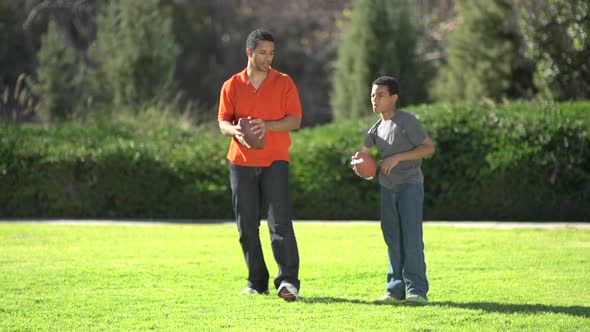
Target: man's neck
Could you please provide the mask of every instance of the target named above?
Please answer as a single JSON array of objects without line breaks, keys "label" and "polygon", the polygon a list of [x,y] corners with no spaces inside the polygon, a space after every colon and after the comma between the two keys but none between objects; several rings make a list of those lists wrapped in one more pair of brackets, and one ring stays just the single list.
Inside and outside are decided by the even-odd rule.
[{"label": "man's neck", "polygon": [[260,71],[255,69],[254,66],[249,63],[246,70],[247,72],[247,76],[249,81],[260,82],[264,80],[268,75],[268,72],[266,72]]}]

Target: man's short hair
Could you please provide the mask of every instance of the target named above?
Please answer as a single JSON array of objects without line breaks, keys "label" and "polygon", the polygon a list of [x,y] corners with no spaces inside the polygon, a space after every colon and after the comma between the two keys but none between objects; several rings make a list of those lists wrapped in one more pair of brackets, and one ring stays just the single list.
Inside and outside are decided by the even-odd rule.
[{"label": "man's short hair", "polygon": [[274,38],[272,34],[269,32],[263,29],[256,29],[249,34],[246,41],[246,47],[251,49],[255,49],[257,45],[258,41],[262,41],[260,40],[274,42]]},{"label": "man's short hair", "polygon": [[388,90],[391,96],[392,95],[399,94],[399,85],[398,81],[394,78],[389,76],[382,76],[378,78],[373,82],[373,85],[382,85],[387,86]]}]

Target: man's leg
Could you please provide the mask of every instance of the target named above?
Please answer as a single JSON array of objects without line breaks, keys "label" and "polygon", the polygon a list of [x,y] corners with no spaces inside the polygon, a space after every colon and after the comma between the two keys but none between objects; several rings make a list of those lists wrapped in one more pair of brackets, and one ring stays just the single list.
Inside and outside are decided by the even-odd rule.
[{"label": "man's leg", "polygon": [[260,219],[260,205],[259,168],[240,166],[234,164],[230,164],[230,180],[232,191],[232,200],[239,232],[239,239],[248,269],[248,287],[252,288],[260,292],[264,292],[268,290],[269,273],[265,263],[259,235]]},{"label": "man's leg", "polygon": [[408,295],[418,295],[427,298],[429,287],[428,281],[426,275],[426,268],[424,252],[423,233],[423,205],[424,193],[423,184],[419,183],[412,183],[400,185],[400,189],[399,210],[402,228],[404,263],[403,277],[407,285],[407,291]]},{"label": "man's leg", "polygon": [[264,168],[261,175],[262,181],[263,203],[267,207],[268,217],[268,223],[273,253],[278,266],[278,277],[273,281],[277,290],[283,281],[290,283],[299,290],[300,286],[300,281],[298,277],[299,269],[299,259],[298,248],[292,221],[292,208],[290,199],[289,184],[289,163],[285,161],[275,161],[270,167]]},{"label": "man's leg", "polygon": [[399,216],[397,206],[398,195],[395,189],[388,189],[381,186],[381,204],[380,211],[381,227],[384,239],[388,249],[388,256],[389,262],[387,278],[387,294],[398,299],[405,299],[406,288],[402,277],[403,255],[401,243],[402,242]]}]

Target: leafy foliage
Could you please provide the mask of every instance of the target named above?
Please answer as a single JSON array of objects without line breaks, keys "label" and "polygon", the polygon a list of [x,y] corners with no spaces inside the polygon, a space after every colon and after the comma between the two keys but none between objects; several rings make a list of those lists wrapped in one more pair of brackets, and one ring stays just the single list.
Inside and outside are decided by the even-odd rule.
[{"label": "leafy foliage", "polygon": [[73,51],[64,45],[56,29],[55,23],[52,20],[49,24],[47,33],[42,38],[42,45],[38,55],[38,83],[34,85],[35,92],[43,97],[40,108],[40,115],[45,118],[51,120],[62,120],[71,118],[80,102],[80,94],[84,87],[80,83],[81,76],[79,75],[81,67]]},{"label": "leafy foliage", "polygon": [[551,97],[557,100],[580,99],[590,99],[590,5],[588,1],[582,0],[522,0],[520,9],[521,23],[523,33],[528,45],[527,54],[536,61],[535,82],[544,97]]},{"label": "leafy foliage", "polygon": [[108,99],[112,98],[114,107],[135,107],[144,104],[169,98],[173,83],[177,55],[179,51],[173,35],[171,15],[168,11],[159,10],[157,1],[133,0],[129,1],[112,1],[107,4],[98,20],[98,34],[93,54],[96,59],[100,59],[101,63],[99,74],[100,79],[97,83]]},{"label": "leafy foliage", "polygon": [[[159,121],[147,128],[150,121],[138,116],[134,121],[81,128],[70,124],[48,130],[0,125],[0,217],[66,217],[226,219],[232,217],[226,153],[230,139],[219,134],[214,124],[193,130]],[[422,167],[425,175],[425,219],[433,220],[588,220],[590,193],[590,103],[547,103],[515,103],[498,106],[459,104],[423,106],[405,109],[418,115],[436,144],[437,150],[433,157],[424,160]],[[357,177],[349,167],[350,157],[360,146],[367,130],[376,119],[370,117],[297,131],[293,135],[291,184],[296,219],[378,219],[379,187],[375,180],[367,181]],[[372,152],[377,161],[377,151]]]},{"label": "leafy foliage", "polygon": [[456,3],[457,15],[461,23],[451,32],[448,50],[448,63],[439,68],[438,78],[435,83],[433,92],[437,100],[458,101],[479,101],[485,98],[500,100],[504,98],[517,98],[530,97],[533,93],[531,65],[522,54],[522,43],[516,15],[512,0],[476,1],[463,0]]},{"label": "leafy foliage", "polygon": [[0,89],[4,84],[16,82],[18,76],[23,72],[26,65],[26,56],[27,51],[25,46],[24,35],[24,31],[19,28],[14,10],[13,10],[2,1],[0,1],[0,45],[3,45],[0,49]]},{"label": "leafy foliage", "polygon": [[331,97],[331,102],[335,120],[358,119],[370,114],[369,100],[370,90],[370,83],[379,76],[387,75],[396,77],[400,81],[401,89],[402,103],[407,104],[416,103],[416,89],[422,85],[416,81],[417,72],[416,53],[417,33],[407,1],[375,0],[356,0],[353,6],[351,26],[346,31],[338,51],[337,65],[333,80],[333,93]]},{"label": "leafy foliage", "polygon": [[167,11],[158,10],[158,1],[109,1],[103,9],[97,24],[98,31],[96,40],[91,47],[91,58],[97,60],[93,67],[74,54],[73,50],[65,45],[61,34],[57,32],[55,24],[50,22],[48,30],[42,40],[42,45],[39,51],[38,82],[36,91],[42,98],[42,114],[49,119],[72,119],[76,114],[84,116],[92,110],[139,110],[143,104],[165,103],[172,100],[171,92],[174,85],[173,80],[178,49],[172,32],[171,19]]}]

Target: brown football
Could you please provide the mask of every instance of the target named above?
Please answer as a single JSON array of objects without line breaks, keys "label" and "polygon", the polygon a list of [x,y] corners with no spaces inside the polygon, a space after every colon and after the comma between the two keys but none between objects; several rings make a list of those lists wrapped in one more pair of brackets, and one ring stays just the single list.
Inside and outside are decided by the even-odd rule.
[{"label": "brown football", "polygon": [[362,152],[358,152],[352,156],[351,164],[353,167],[353,169],[357,175],[365,179],[370,180],[376,175],[377,168],[376,163],[373,158],[372,158],[367,154]]},{"label": "brown football", "polygon": [[250,119],[246,118],[240,118],[238,121],[238,126],[241,130],[244,135],[244,140],[249,144],[252,149],[263,149],[265,144],[265,137],[260,138],[258,135],[253,132],[253,126],[250,122]]}]

